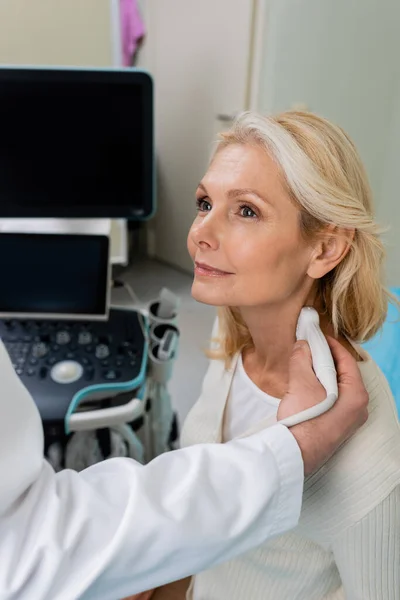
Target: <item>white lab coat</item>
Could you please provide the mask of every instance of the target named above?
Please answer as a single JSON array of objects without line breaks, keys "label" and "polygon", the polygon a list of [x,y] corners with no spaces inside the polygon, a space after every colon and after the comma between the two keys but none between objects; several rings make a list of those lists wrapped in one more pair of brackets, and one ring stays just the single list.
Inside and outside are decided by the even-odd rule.
[{"label": "white lab coat", "polygon": [[216,563],[228,560],[295,526],[300,514],[303,483],[303,465],[299,449],[291,433],[280,424],[245,440],[215,445],[200,445],[166,454],[143,466],[130,459],[111,459],[81,472],[65,471],[55,474],[43,457],[43,431],[38,412],[30,396],[15,374],[4,347],[0,342],[0,600],[73,600],[78,598],[102,600],[114,600],[201,571]]}]

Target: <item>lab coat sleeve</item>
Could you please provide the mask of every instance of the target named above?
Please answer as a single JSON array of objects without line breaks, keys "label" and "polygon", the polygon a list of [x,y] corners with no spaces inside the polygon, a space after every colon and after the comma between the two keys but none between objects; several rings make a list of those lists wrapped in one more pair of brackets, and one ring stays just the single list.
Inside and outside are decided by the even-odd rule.
[{"label": "lab coat sleeve", "polygon": [[94,466],[81,473],[66,471],[55,474],[43,457],[43,430],[35,405],[14,372],[4,348],[0,343],[1,398],[0,408],[0,600],[70,600],[78,598],[102,600],[113,600],[184,577],[231,558],[296,525],[299,517],[303,484],[303,464],[298,446],[288,430],[278,425],[244,440],[215,445],[198,445],[162,455],[144,467],[129,459],[112,459]]}]

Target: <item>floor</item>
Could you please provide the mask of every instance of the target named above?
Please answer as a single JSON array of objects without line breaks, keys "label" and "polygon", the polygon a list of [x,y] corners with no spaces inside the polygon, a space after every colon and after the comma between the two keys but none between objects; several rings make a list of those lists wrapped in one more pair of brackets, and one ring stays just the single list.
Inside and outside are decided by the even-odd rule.
[{"label": "floor", "polygon": [[[181,331],[179,352],[170,386],[170,392],[181,424],[199,395],[202,381],[207,367],[207,360],[204,353],[210,338],[213,323],[215,316],[215,308],[195,302],[191,296],[192,277],[154,260],[144,259],[133,264],[126,270],[118,274],[118,278],[130,284],[141,303],[146,304],[157,297],[162,288],[166,287],[179,296],[181,301],[178,323]],[[125,289],[115,290],[120,294],[125,294]]]}]

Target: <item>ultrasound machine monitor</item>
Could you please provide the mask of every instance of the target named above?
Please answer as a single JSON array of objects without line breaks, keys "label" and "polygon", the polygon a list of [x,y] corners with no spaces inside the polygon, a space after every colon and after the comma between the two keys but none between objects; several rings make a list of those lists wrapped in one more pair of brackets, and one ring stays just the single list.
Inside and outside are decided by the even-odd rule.
[{"label": "ultrasound machine monitor", "polygon": [[0,319],[11,319],[106,320],[109,312],[110,285],[109,237],[104,235],[63,234],[7,233],[0,233],[0,270],[2,281],[0,292]]},{"label": "ultrasound machine monitor", "polygon": [[0,67],[0,218],[120,218],[139,220],[148,218],[153,214],[154,174],[153,119],[153,90],[152,79],[147,73],[133,69],[96,69]]},{"label": "ultrasound machine monitor", "polygon": [[15,370],[34,400],[45,424],[64,423],[67,431],[70,416],[85,403],[100,402],[99,409],[110,408],[112,403],[123,404],[132,399],[133,392],[143,384],[145,378],[147,354],[143,325],[138,312],[134,309],[110,307],[110,278],[109,239],[106,235],[14,233],[2,232],[0,236],[0,271],[2,279],[0,290],[0,337],[7,350]]}]

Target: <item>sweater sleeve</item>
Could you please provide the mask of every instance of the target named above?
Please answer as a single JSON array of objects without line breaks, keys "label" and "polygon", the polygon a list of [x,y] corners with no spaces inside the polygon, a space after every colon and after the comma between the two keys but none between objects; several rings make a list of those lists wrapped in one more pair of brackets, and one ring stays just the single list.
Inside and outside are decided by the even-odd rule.
[{"label": "sweater sleeve", "polygon": [[342,580],[346,599],[351,600],[400,600],[400,483],[388,496],[361,520],[343,532],[340,537],[335,540],[332,547],[336,563]]}]

